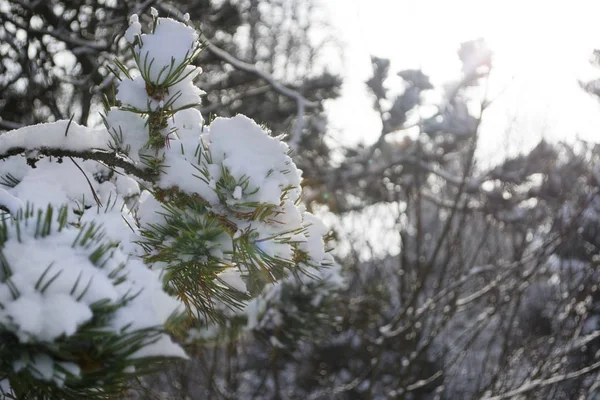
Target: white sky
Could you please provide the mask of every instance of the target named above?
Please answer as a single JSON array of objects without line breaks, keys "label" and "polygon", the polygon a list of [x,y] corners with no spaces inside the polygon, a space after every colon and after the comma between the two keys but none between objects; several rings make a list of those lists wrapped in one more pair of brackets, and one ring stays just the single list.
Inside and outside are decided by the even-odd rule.
[{"label": "white sky", "polygon": [[[600,71],[591,67],[589,61],[592,49],[600,47],[600,1],[588,0],[493,0],[323,0],[345,46],[344,74],[346,79],[342,98],[328,105],[331,123],[339,140],[371,142],[377,138],[380,126],[371,109],[372,100],[365,90],[364,82],[370,74],[370,54],[391,59],[393,72],[409,68],[421,68],[438,84],[457,78],[460,66],[455,52],[462,41],[484,37],[495,52],[495,61],[493,85],[498,88],[511,84],[485,116],[481,139],[482,157],[487,159],[487,153],[496,155],[510,143],[512,152],[534,144],[543,136],[555,140],[577,136],[600,143],[600,103],[579,89],[577,80],[600,76]],[[511,136],[506,140],[506,132],[509,126]]]}]

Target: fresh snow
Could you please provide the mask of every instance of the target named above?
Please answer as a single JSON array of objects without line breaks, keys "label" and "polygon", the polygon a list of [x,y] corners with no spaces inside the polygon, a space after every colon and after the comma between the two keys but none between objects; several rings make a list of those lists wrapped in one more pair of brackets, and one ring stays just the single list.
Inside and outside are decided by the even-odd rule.
[{"label": "fresh snow", "polygon": [[[169,18],[158,18],[157,26],[153,34],[141,34],[142,46],[136,46],[135,53],[137,54],[142,66],[146,67],[148,75],[152,82],[160,84],[164,82],[170,72],[186,61],[193,53],[198,44],[198,34],[194,29]],[[134,33],[139,34],[136,27]]]},{"label": "fresh snow", "polygon": [[[132,15],[124,38],[131,43],[140,64],[130,80],[123,75],[116,92],[120,106],[109,109],[104,117],[106,127],[93,130],[68,120],[22,128],[0,135],[0,156],[19,148],[25,155],[15,155],[0,161],[0,174],[8,184],[0,189],[0,205],[12,215],[6,222],[6,241],[0,246],[8,270],[0,270],[0,329],[14,334],[21,343],[50,344],[73,335],[95,316],[91,304],[103,300],[115,303],[135,292],[139,294],[117,310],[105,328],[115,333],[164,326],[169,317],[184,310],[183,303],[163,290],[163,262],[143,263],[140,231],[165,223],[165,206],[154,197],[157,189],[172,189],[203,198],[210,210],[235,226],[234,235],[224,234],[206,245],[212,255],[222,260],[225,267],[215,276],[226,286],[247,294],[246,279],[250,267],[231,262],[235,243],[246,234],[265,255],[291,261],[296,251],[303,251],[308,255],[299,284],[310,284],[317,277],[341,286],[337,269],[322,270],[317,267],[333,264],[333,259],[325,250],[325,225],[299,205],[302,174],[290,158],[288,145],[247,117],[218,118],[208,126],[197,109],[187,107],[199,104],[202,91],[192,82],[202,70],[190,65],[185,67],[179,80],[157,95],[148,95],[145,77],[162,86],[170,72],[186,61],[198,47],[198,35],[192,28],[168,18],[157,18],[154,33],[144,34],[137,15]],[[114,171],[96,161],[39,156],[37,150],[59,149],[77,152],[114,152],[143,169],[146,156],[162,160],[161,173],[155,182],[142,182],[118,169]],[[59,363],[41,350],[16,362],[13,366],[15,373],[25,368],[36,372],[37,379],[64,384],[65,374],[57,370],[57,366],[75,376],[81,374],[77,364]],[[91,262],[90,255],[96,247],[75,245],[80,230],[93,224],[98,225],[105,236],[101,242],[114,244],[99,263]],[[137,358],[160,356],[186,357],[184,350],[165,333],[131,356]],[[246,307],[250,328],[257,326],[269,303],[281,295],[281,283],[273,283]],[[149,115],[166,107],[175,112],[161,132],[166,146],[149,146]],[[25,221],[21,214],[25,209],[46,210],[49,205],[55,210],[51,233],[41,236],[36,234],[36,216]],[[272,217],[262,220],[252,215],[258,204],[273,210]],[[59,231],[56,215],[63,205],[66,209],[67,224]],[[34,169],[28,165],[27,158],[37,158]],[[2,390],[10,391],[7,381],[0,381]],[[283,279],[288,284],[297,278],[290,276]],[[116,284],[115,275],[124,280]]]},{"label": "fresh snow", "polygon": [[[270,136],[256,123],[243,115],[239,115],[233,118],[218,118],[214,120],[207,135],[213,164],[221,164],[238,180],[248,179],[249,185],[247,192],[256,192],[245,197],[244,200],[279,205],[281,201],[281,196],[283,188],[292,187],[299,188],[301,179],[301,171],[296,168],[288,154],[290,148],[283,142]],[[295,201],[299,195],[299,190],[294,190],[295,196],[290,200]]]},{"label": "fresh snow", "polygon": [[80,125],[73,121],[62,120],[56,122],[39,124],[25,127],[5,133],[0,136],[0,154],[5,154],[10,149],[20,148],[24,150],[38,150],[44,148],[50,148],[82,152],[96,150],[109,150],[108,145],[110,137],[105,129],[91,129]]},{"label": "fresh snow", "polygon": [[24,207],[23,202],[18,198],[12,195],[5,190],[0,188],[0,206],[4,207],[12,214],[16,213],[19,210]]}]

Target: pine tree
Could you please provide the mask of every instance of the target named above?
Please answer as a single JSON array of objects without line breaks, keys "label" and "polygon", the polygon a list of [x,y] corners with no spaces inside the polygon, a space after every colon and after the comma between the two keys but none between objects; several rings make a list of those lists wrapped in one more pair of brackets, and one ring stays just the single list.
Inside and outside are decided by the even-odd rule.
[{"label": "pine tree", "polygon": [[132,14],[125,36],[135,64],[118,63],[110,70],[119,78],[116,93],[105,100],[102,128],[92,129],[68,120],[36,125],[9,132],[0,137],[0,203],[3,219],[0,231],[0,390],[6,398],[108,398],[122,394],[129,379],[155,370],[160,362],[187,357],[182,345],[195,329],[224,323],[246,312],[245,321],[253,328],[264,313],[263,303],[278,297],[265,291],[281,280],[313,282],[333,260],[326,249],[326,229],[322,223],[303,208],[301,201],[301,173],[290,158],[288,145],[243,115],[206,122],[198,110],[202,91],[193,84],[201,70],[191,63],[203,48],[186,15],[183,22],[158,17],[158,12],[152,8],[148,33],[143,33],[139,17]]}]

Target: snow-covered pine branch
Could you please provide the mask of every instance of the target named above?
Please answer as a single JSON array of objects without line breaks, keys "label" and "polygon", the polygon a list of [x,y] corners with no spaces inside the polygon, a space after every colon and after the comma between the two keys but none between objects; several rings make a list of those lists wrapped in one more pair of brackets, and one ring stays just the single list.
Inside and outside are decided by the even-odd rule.
[{"label": "snow-covered pine branch", "polygon": [[6,396],[45,398],[102,398],[121,391],[128,377],[146,372],[155,360],[186,357],[184,350],[167,333],[179,332],[179,340],[186,336],[184,327],[204,327],[247,309],[252,329],[263,309],[257,302],[247,307],[253,297],[273,299],[264,288],[277,288],[277,280],[321,275],[321,268],[334,263],[325,246],[326,227],[306,210],[300,200],[302,175],[289,156],[289,146],[243,115],[206,123],[197,108],[202,91],[193,84],[201,69],[190,64],[201,48],[195,29],[169,18],[159,18],[154,9],[149,33],[144,33],[135,14],[125,35],[137,68],[130,69],[118,62],[115,71],[119,82],[116,98],[106,103],[103,128],[91,129],[67,120],[21,128],[0,137],[0,201],[4,219],[0,228],[0,386]]}]

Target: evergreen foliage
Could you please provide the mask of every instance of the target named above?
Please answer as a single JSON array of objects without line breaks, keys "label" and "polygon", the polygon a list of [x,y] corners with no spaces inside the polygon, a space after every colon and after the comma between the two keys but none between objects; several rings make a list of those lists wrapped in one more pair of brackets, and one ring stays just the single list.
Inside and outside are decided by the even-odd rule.
[{"label": "evergreen foliage", "polygon": [[[193,341],[189,328],[203,329],[237,318],[251,330],[267,312],[252,298],[276,299],[280,279],[296,287],[331,287],[315,279],[334,261],[325,248],[326,228],[300,204],[301,171],[292,163],[288,146],[243,115],[206,124],[197,109],[202,91],[193,84],[201,70],[191,64],[202,48],[196,32],[189,24],[158,16],[158,11],[151,9],[149,33],[143,33],[138,16],[133,14],[126,35],[135,65],[129,66],[117,60],[113,70],[119,82],[115,97],[105,100],[104,129],[89,129],[68,120],[11,131],[0,138],[0,172],[5,189],[0,189],[3,223],[0,232],[0,383],[4,397],[45,399],[62,398],[107,398],[124,393],[128,379],[152,371],[160,361],[187,357],[180,344],[174,343],[168,334]],[[18,251],[26,255],[16,263]]]}]

